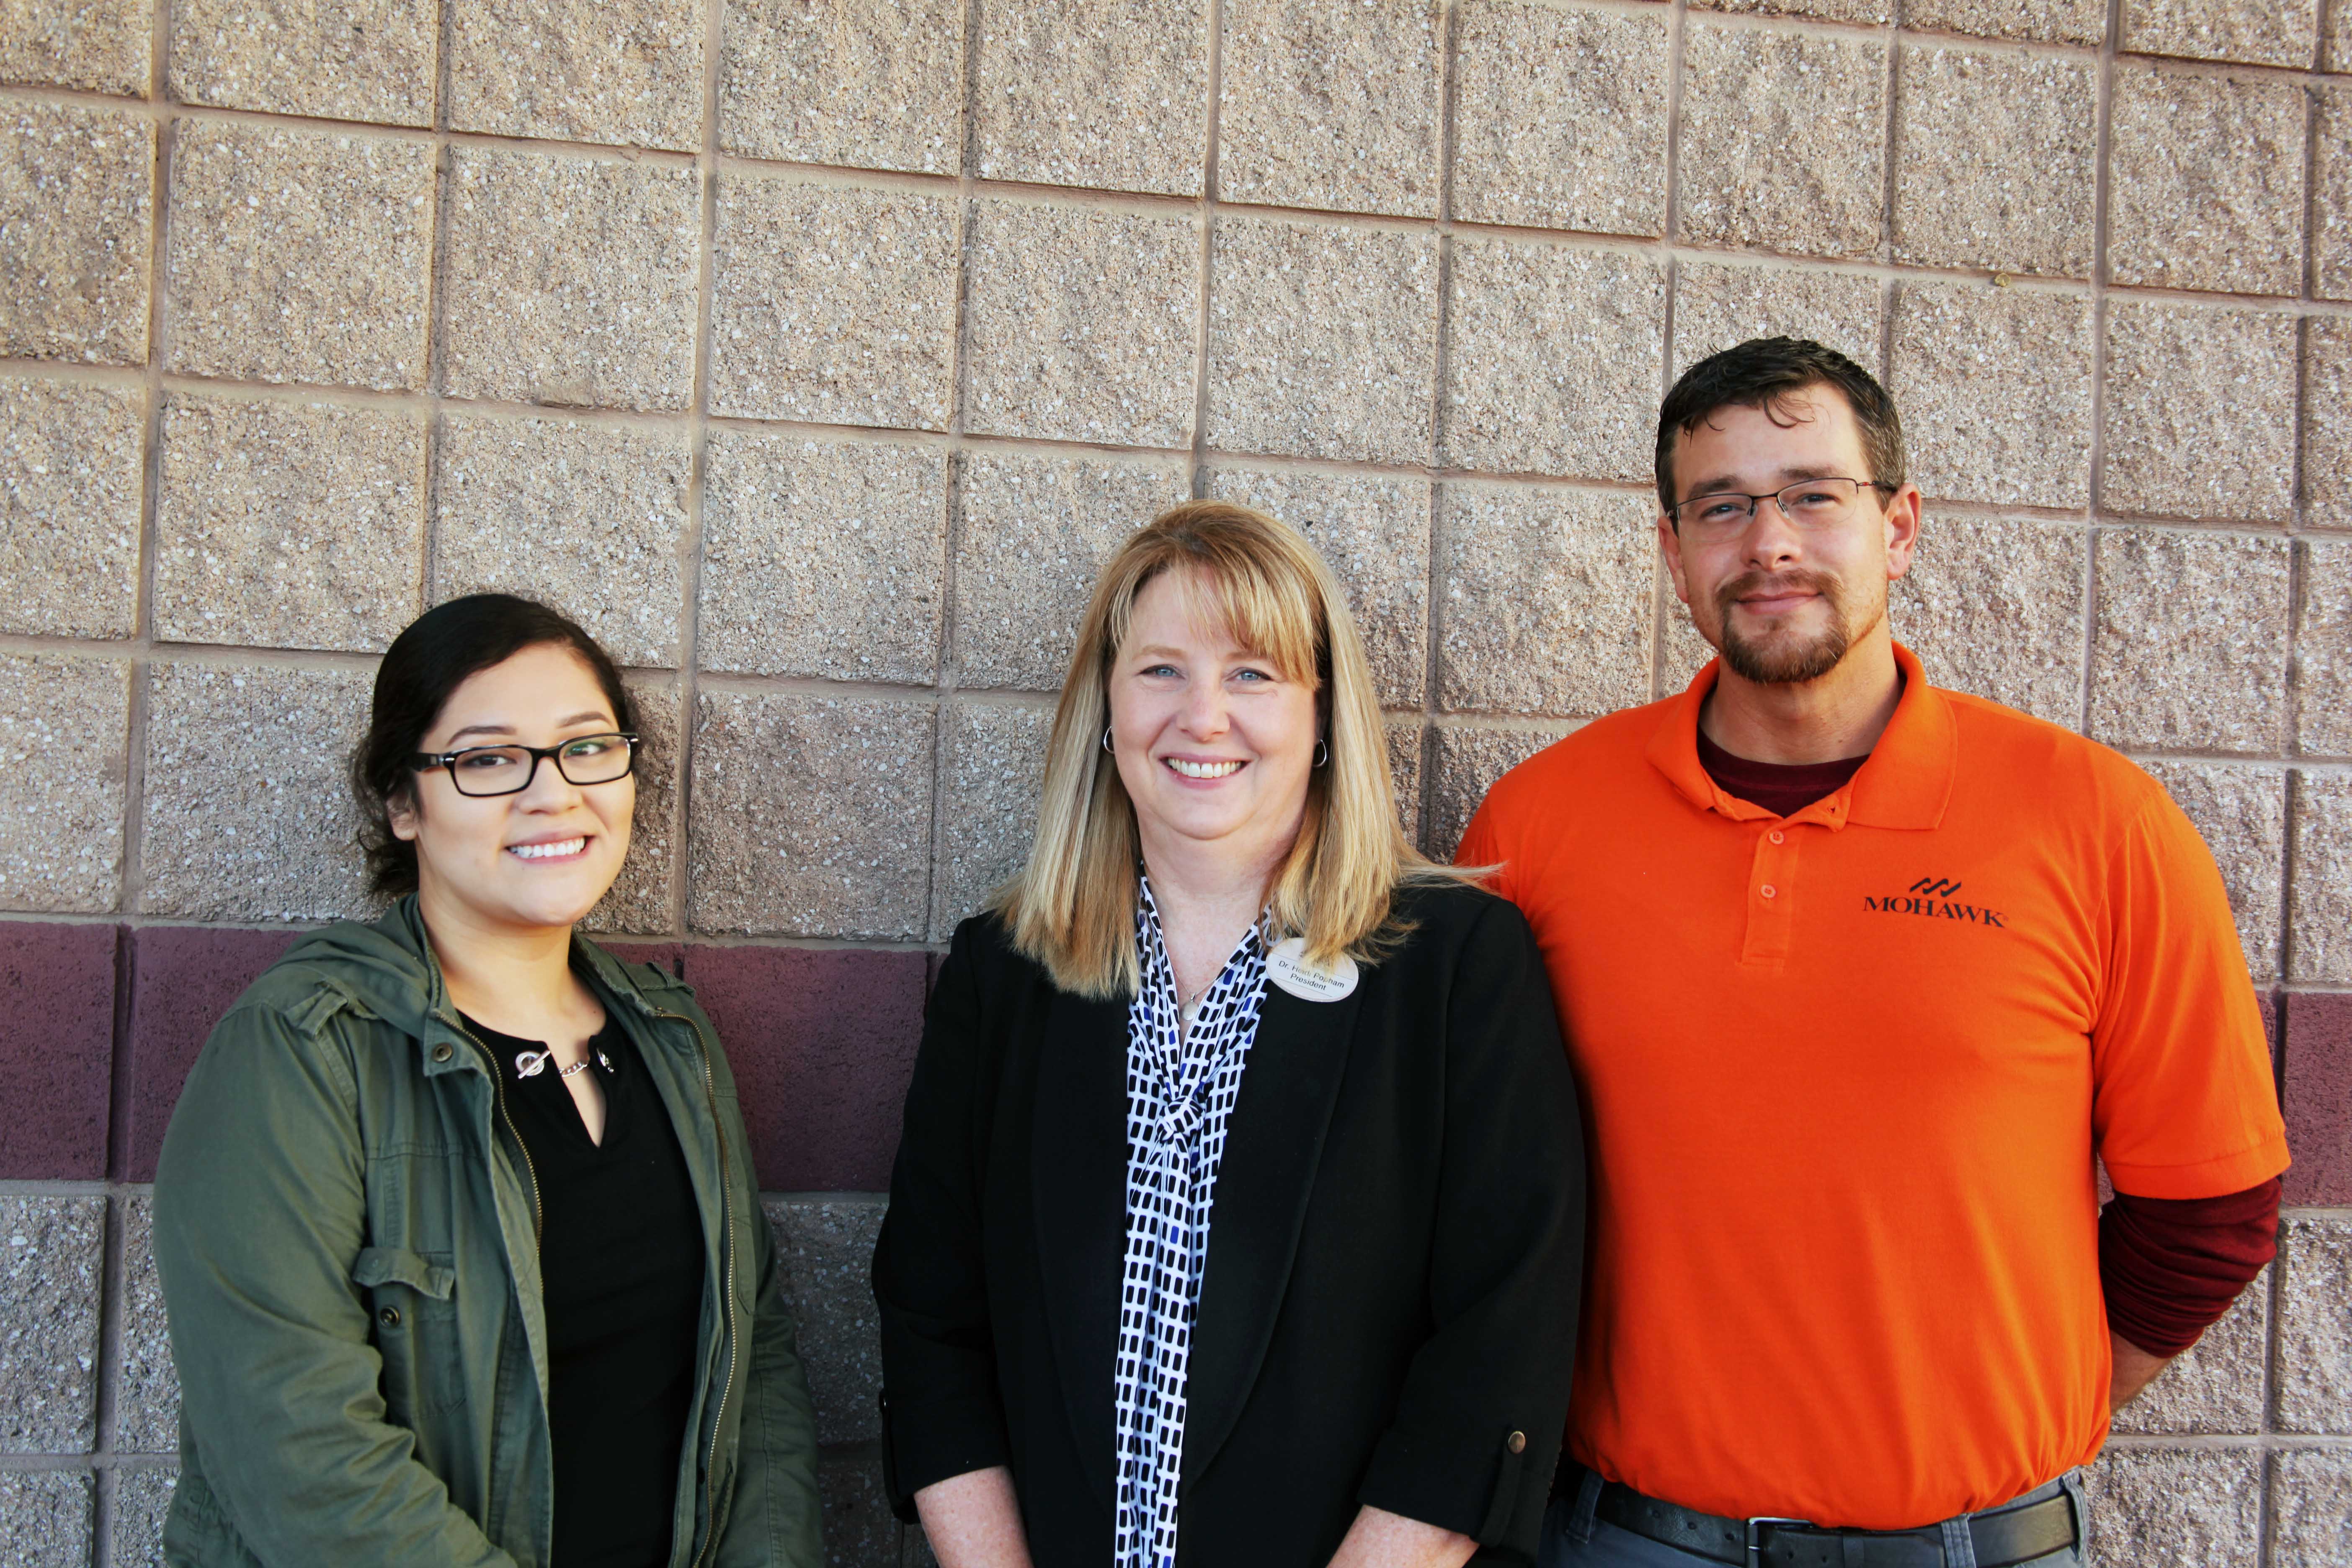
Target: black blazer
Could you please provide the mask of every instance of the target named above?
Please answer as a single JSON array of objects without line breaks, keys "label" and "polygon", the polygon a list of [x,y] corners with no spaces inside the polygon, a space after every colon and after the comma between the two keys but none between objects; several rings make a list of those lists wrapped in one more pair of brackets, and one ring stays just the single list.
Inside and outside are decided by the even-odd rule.
[{"label": "black blazer", "polygon": [[[1453,886],[1406,890],[1399,904],[1418,929],[1339,1003],[1307,1002],[1269,984],[1222,1158],[1191,1355],[1179,1531],[1180,1560],[1206,1568],[1324,1568],[1363,1502],[1477,1538],[1484,1560],[1532,1559],[1566,1414],[1576,1331],[1585,1201],[1581,1132],[1546,973],[1518,910],[1484,890]],[[882,1326],[886,1480],[902,1518],[919,1488],[983,1467],[1011,1466],[1037,1568],[1101,1568],[1114,1548],[1114,1371],[1124,1237],[1127,1003],[1078,999],[1012,949],[998,919],[981,915],[960,925],[930,1001],[873,1275]]]}]

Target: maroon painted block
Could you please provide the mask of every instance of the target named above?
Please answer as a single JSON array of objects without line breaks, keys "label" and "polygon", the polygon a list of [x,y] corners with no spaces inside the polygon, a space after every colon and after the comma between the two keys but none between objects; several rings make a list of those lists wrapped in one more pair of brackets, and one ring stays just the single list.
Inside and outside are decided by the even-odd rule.
[{"label": "maroon painted block", "polygon": [[135,932],[129,1054],[125,1068],[131,1082],[121,1147],[128,1152],[125,1180],[152,1182],[158,1152],[176,1099],[210,1030],[246,988],[299,938],[303,932],[153,926]]},{"label": "maroon painted block", "polygon": [[2284,1180],[2284,1203],[2300,1206],[2352,1205],[2352,994],[2291,994],[2285,1003],[2284,1111],[2293,1163]]},{"label": "maroon painted block", "polygon": [[679,973],[679,962],[684,952],[683,945],[677,943],[619,942],[597,939],[595,944],[608,954],[625,963],[651,964],[673,975]]},{"label": "maroon painted block", "polygon": [[928,955],[920,952],[694,945],[686,949],[685,975],[718,1028],[739,1086],[760,1186],[766,1191],[879,1191],[886,1190],[897,1146],[902,1104],[920,1033]]},{"label": "maroon painted block", "polygon": [[0,927],[0,1178],[97,1180],[106,1175],[113,1052],[118,928],[110,925],[5,921]]}]

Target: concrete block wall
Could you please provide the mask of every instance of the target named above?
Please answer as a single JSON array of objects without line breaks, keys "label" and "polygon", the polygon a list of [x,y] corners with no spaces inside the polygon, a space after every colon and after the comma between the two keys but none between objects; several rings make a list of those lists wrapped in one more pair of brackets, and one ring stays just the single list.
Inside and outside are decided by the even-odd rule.
[{"label": "concrete block wall", "polygon": [[1671,376],[1712,348],[1767,330],[1819,335],[1882,372],[1902,403],[1931,521],[1895,615],[1937,678],[2087,731],[2156,771],[2214,847],[2273,1027],[2296,1165],[2279,1263],[2120,1427],[2095,1475],[2105,1568],[2352,1563],[2352,0],[8,0],[0,5],[0,1564],[145,1564],[170,1493],[175,1393],[146,1241],[154,1147],[208,1023],[301,926],[367,910],[337,776],[383,641],[428,603],[487,585],[540,593],[579,615],[628,665],[652,743],[632,865],[595,924],[698,984],[736,1059],[821,1401],[835,1560],[866,1566],[923,1558],[882,1507],[874,1463],[875,1343],[863,1277],[933,955],[1022,849],[1053,690],[1095,562],[1135,523],[1188,494],[1238,497],[1307,527],[1350,587],[1373,650],[1407,822],[1443,854],[1493,776],[1586,719],[1678,689],[1703,658],[1648,539],[1650,416]]}]

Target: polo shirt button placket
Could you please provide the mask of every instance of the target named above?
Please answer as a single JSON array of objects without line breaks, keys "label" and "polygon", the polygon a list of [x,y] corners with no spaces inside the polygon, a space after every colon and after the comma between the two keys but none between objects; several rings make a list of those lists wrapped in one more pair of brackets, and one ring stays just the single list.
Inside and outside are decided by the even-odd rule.
[{"label": "polo shirt button placket", "polygon": [[1757,835],[1749,880],[1750,892],[1741,960],[1745,963],[1777,965],[1787,957],[1790,940],[1790,899],[1786,896],[1793,883],[1797,848],[1784,826],[1769,826]]}]

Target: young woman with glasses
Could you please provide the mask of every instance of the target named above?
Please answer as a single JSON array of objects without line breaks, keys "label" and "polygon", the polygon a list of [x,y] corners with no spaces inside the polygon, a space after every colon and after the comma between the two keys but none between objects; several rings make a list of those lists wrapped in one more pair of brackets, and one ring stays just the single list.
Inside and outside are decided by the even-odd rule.
[{"label": "young woman with glasses", "polygon": [[630,843],[637,747],[628,693],[606,652],[565,616],[515,596],[479,594],[434,608],[396,638],[378,671],[369,729],[352,766],[375,891],[394,900],[381,920],[313,932],[257,982],[214,1030],[177,1105],[157,1171],[155,1247],[183,1391],[182,1467],[164,1539],[175,1565],[541,1564],[598,1568],[820,1563],[813,1412],[726,1059],[690,991],[658,967],[619,963],[574,931],[619,873]]}]

